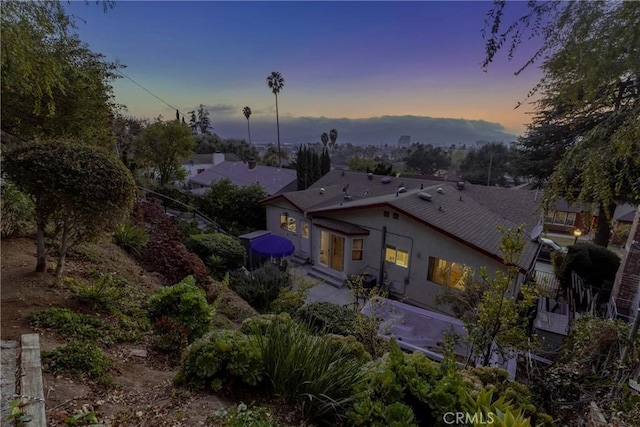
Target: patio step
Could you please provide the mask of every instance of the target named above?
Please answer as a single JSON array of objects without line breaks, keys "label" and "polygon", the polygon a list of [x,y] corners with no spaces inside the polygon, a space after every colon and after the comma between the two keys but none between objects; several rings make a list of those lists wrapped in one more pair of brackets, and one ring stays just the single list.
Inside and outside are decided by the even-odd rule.
[{"label": "patio step", "polygon": [[308,275],[317,279],[321,280],[325,283],[330,285],[336,288],[342,288],[344,285],[344,281],[341,279],[314,268],[312,268],[307,271]]}]

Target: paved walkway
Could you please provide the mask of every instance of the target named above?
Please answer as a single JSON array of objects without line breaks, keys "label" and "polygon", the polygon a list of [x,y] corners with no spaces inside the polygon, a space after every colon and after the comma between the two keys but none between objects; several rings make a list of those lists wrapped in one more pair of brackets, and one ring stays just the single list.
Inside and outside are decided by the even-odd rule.
[{"label": "paved walkway", "polygon": [[325,283],[320,279],[309,276],[308,272],[311,270],[311,266],[291,266],[290,270],[294,283],[298,280],[305,280],[312,283],[318,283],[308,291],[306,302],[309,303],[323,301],[331,302],[342,306],[353,303],[355,300],[353,294],[350,289],[345,286],[338,288],[332,285]]}]

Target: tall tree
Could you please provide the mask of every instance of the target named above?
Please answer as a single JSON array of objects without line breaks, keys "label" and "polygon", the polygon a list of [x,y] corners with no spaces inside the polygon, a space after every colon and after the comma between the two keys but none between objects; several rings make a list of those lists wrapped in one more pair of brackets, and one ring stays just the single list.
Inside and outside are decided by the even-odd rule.
[{"label": "tall tree", "polygon": [[267,78],[267,84],[269,88],[275,96],[276,102],[276,108],[277,130],[277,143],[278,165],[282,167],[281,156],[280,141],[279,122],[278,99],[278,95],[283,88],[285,82],[280,72],[273,71]]},{"label": "tall tree", "polygon": [[335,129],[331,129],[329,133],[330,144],[331,148],[335,151],[337,149],[337,145],[338,131]]},{"label": "tall tree", "polygon": [[103,56],[90,50],[73,32],[74,26],[73,20],[66,14],[61,2],[3,2],[0,26],[1,54],[2,130],[21,139],[44,138],[78,138],[91,143],[111,148],[114,141],[110,124],[112,114],[116,109],[111,83],[118,75],[119,63],[105,60]]},{"label": "tall tree", "polygon": [[195,110],[193,110],[188,113],[190,117],[189,125],[188,125],[193,135],[197,135],[198,133],[199,125],[197,116]]},{"label": "tall tree", "polygon": [[479,184],[492,186],[497,185],[506,186],[508,176],[514,176],[514,152],[508,147],[503,144],[497,143],[490,143],[478,149],[470,150],[462,162],[459,169],[462,178],[473,184]]},{"label": "tall tree", "polygon": [[321,176],[323,176],[329,172],[330,172],[331,168],[331,160],[327,149],[323,148],[320,160],[321,166]]},{"label": "tall tree", "polygon": [[45,231],[48,225],[53,225],[53,240],[58,243],[58,261],[55,274],[60,277],[64,267],[66,255],[70,248],[84,240],[94,237],[116,225],[131,209],[135,192],[135,183],[127,169],[113,154],[73,141],[73,143],[49,142],[40,142],[25,144],[9,149],[4,155],[2,166],[3,171],[12,182],[16,183],[21,190],[29,194],[34,199],[37,230],[37,261],[36,272],[46,272],[46,260]]},{"label": "tall tree", "polygon": [[[536,116],[521,144],[529,150],[530,157],[540,148],[551,152],[558,159],[549,176],[544,195],[546,206],[550,205],[559,197],[565,197],[571,202],[599,206],[599,220],[594,242],[605,247],[608,243],[612,213],[618,203],[640,201],[640,81],[640,31],[640,3],[633,2],[529,2],[530,12],[503,31],[502,18],[506,2],[497,2],[490,14],[491,35],[488,40],[486,66],[492,61],[501,46],[508,42],[511,54],[529,29],[543,37],[541,47],[522,69],[542,59],[543,78],[531,92],[539,95],[536,104]],[[539,174],[544,177],[549,168]]]},{"label": "tall tree", "polygon": [[211,134],[211,130],[213,130],[209,116],[209,112],[208,111],[203,104],[200,104],[197,114],[198,119],[197,120],[197,125],[199,134],[203,135],[207,135]]},{"label": "tall tree", "polygon": [[194,138],[189,129],[181,123],[172,120],[166,122],[158,121],[146,127],[134,141],[135,157],[139,163],[155,169],[159,176],[159,185],[164,188],[172,179],[183,179],[185,171],[180,164],[180,160],[186,158],[192,154],[195,143]]},{"label": "tall tree", "polygon": [[323,148],[327,149],[329,141],[329,135],[325,132],[324,131],[321,135],[321,141],[323,145]]},{"label": "tall tree", "polygon": [[425,145],[418,143],[412,145],[410,153],[405,159],[406,165],[413,169],[417,169],[422,175],[433,175],[437,170],[447,168],[450,164],[450,159],[447,153],[440,147],[435,147],[430,144]]},{"label": "tall tree", "polygon": [[249,144],[251,145],[250,126],[249,119],[252,113],[252,111],[250,107],[246,106],[243,109],[243,113],[245,117],[247,120],[248,132],[248,136]]}]

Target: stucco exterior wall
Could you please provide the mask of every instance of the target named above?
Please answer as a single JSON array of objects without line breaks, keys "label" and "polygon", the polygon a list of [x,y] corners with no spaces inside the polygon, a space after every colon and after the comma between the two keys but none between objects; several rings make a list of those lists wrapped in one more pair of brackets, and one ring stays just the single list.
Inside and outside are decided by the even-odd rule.
[{"label": "stucco exterior wall", "polygon": [[[473,269],[475,276],[479,277],[480,268],[484,266],[490,274],[503,267],[502,263],[424,225],[389,208],[372,208],[364,210],[344,211],[319,215],[323,217],[355,224],[370,231],[368,235],[351,236],[314,225],[312,220],[311,235],[308,241],[309,251],[304,253],[305,258],[309,256],[316,269],[324,271],[344,280],[349,274],[373,274],[379,281],[381,262],[384,258],[385,246],[390,245],[409,253],[409,267],[403,267],[383,260],[385,275],[383,279],[387,284],[394,282],[395,288],[394,296],[409,304],[450,314],[450,308],[436,304],[436,297],[444,293],[447,287],[427,280],[429,263],[429,257],[444,259],[452,262],[461,263]],[[267,207],[267,228],[274,233],[290,239],[296,247],[296,254],[300,256],[301,241],[300,228],[294,233],[280,228],[280,215],[285,212],[299,222],[305,220],[304,215],[289,203],[283,200],[277,200]],[[339,272],[320,264],[320,242],[322,229],[345,239],[344,256],[344,270]],[[364,239],[363,260],[352,260],[352,249],[353,239]],[[388,217],[384,216],[384,211],[389,212]],[[525,277],[520,275],[519,282]],[[399,217],[395,220],[394,213]]]}]

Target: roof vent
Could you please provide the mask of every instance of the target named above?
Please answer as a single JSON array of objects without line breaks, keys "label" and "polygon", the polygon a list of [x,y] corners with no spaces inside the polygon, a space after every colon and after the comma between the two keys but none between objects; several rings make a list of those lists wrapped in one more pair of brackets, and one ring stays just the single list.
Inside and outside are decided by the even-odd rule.
[{"label": "roof vent", "polygon": [[465,185],[464,181],[458,181],[457,184],[457,189],[459,190],[463,190]]},{"label": "roof vent", "polygon": [[432,195],[428,193],[424,192],[421,192],[417,195],[422,199],[428,201],[432,201]]},{"label": "roof vent", "polygon": [[407,192],[407,188],[403,186],[402,186],[398,188],[398,193],[403,193]]},{"label": "roof vent", "polygon": [[367,172],[367,176],[369,180],[372,180],[373,178],[373,173],[369,172],[368,174]]},{"label": "roof vent", "polygon": [[319,193],[320,195],[324,194],[325,189],[324,188],[320,188]]},{"label": "roof vent", "polygon": [[438,188],[437,191],[437,193],[442,194],[444,194],[443,188]]},{"label": "roof vent", "polygon": [[343,195],[344,200],[351,200],[352,198],[352,196],[350,195],[345,194],[344,197]]},{"label": "roof vent", "polygon": [[385,184],[391,183],[392,181],[392,179],[390,177],[387,176],[383,177],[380,181],[380,183]]}]

